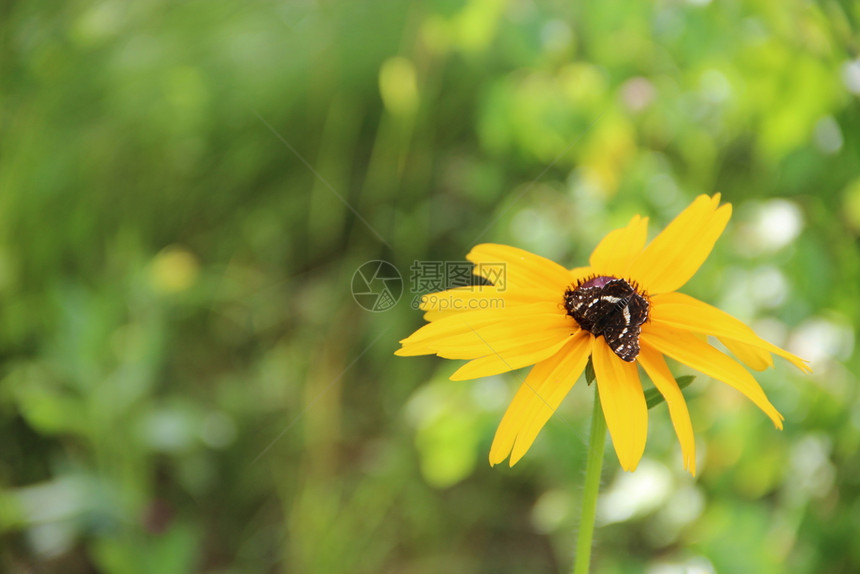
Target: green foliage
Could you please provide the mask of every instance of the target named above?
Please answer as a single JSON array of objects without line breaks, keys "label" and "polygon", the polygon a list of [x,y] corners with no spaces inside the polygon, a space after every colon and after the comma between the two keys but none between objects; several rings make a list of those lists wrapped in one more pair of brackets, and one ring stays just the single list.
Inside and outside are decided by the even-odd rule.
[{"label": "green foliage", "polygon": [[[595,565],[600,572],[684,571],[755,572],[858,572],[860,428],[855,340],[860,298],[860,63],[857,44],[860,4],[854,1],[526,2],[487,0],[412,2],[143,2],[76,0],[61,6],[39,0],[0,6],[0,364],[0,570],[9,572],[204,573],[558,572],[570,563],[591,394],[579,383],[518,466],[489,468],[485,459],[497,424],[523,373],[452,384],[449,361],[392,356],[398,341],[419,325],[409,271],[412,261],[461,261],[474,243],[512,243],[572,266],[581,265],[602,235],[641,212],[658,230],[698,193],[720,192],[734,207],[733,221],[708,261],[684,290],[741,317],[766,338],[812,360],[815,374],[803,377],[781,361],[756,377],[787,420],[781,433],[734,391],[703,376],[685,390],[697,437],[698,477],[685,475],[666,409],[653,408],[643,468],[623,474],[609,451],[603,475],[615,509],[599,511]],[[406,280],[404,297],[391,311],[367,313],[349,295],[355,269],[375,258],[394,262]]]}]

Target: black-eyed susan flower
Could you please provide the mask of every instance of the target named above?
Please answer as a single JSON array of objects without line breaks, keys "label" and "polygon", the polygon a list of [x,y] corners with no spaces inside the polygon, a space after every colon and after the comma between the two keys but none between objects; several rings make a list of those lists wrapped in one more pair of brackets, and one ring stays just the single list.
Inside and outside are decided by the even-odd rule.
[{"label": "black-eyed susan flower", "polygon": [[[648,411],[640,379],[640,367],[665,399],[681,447],[684,467],[695,475],[694,437],[686,402],[666,362],[667,356],[729,385],[744,394],[781,429],[783,418],[745,367],[761,371],[773,364],[772,354],[780,356],[807,372],[807,362],[757,336],[751,328],[723,311],[677,291],[694,275],[711,251],[731,216],[731,204],[719,205],[720,195],[699,197],[646,246],[647,219],[636,215],[627,225],[608,234],[593,251],[588,266],[569,269],[537,255],[512,247],[495,244],[478,244],[466,257],[475,264],[475,273],[493,281],[492,285],[451,289],[423,298],[422,308],[429,323],[405,339],[396,354],[403,356],[434,354],[444,358],[469,360],[450,377],[454,380],[474,379],[534,365],[510,404],[496,432],[488,458],[492,466],[508,458],[512,466],[527,452],[537,435],[582,374],[591,356],[603,413],[622,469],[635,470],[646,443]],[[733,358],[706,342],[708,336],[715,337],[729,350]],[[504,264],[504,277],[497,273]]]}]

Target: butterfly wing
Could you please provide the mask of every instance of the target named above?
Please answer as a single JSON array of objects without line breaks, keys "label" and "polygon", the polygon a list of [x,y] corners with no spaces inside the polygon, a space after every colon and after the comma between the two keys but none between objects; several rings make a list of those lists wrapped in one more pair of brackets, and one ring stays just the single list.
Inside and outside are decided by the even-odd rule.
[{"label": "butterfly wing", "polygon": [[635,360],[640,351],[639,340],[642,325],[648,319],[648,303],[637,293],[633,291],[623,307],[613,311],[603,330],[603,335],[607,343],[614,353],[624,361],[631,362]]},{"label": "butterfly wing", "polygon": [[602,286],[581,287],[565,292],[565,307],[581,328],[589,331],[596,337],[603,336],[609,346],[618,357],[628,362],[634,361],[640,352],[639,339],[642,324],[647,320],[649,307],[648,303],[629,283],[622,279],[615,279]]},{"label": "butterfly wing", "polygon": [[596,308],[592,331],[597,336],[602,335],[606,329],[610,329],[624,321],[623,310],[627,305],[634,292],[631,286],[625,280],[614,280],[605,285],[597,297],[597,304],[593,306]]},{"label": "butterfly wing", "polygon": [[599,324],[611,306],[612,305],[602,298],[602,293],[605,287],[598,287],[593,287],[576,289],[567,295],[566,305],[571,315],[583,329],[593,332],[596,336],[595,326]]}]

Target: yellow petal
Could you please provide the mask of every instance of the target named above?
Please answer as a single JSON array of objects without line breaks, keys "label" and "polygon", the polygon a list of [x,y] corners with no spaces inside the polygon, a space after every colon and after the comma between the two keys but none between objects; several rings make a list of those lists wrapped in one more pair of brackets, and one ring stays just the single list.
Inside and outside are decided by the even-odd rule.
[{"label": "yellow petal", "polygon": [[[569,338],[574,328],[540,331],[533,331],[524,333],[516,340],[509,339],[492,347],[490,353],[470,361],[461,367],[450,376],[450,380],[466,380],[498,374],[535,364],[553,355]],[[450,359],[445,353],[440,355]]]},{"label": "yellow petal", "polygon": [[[786,359],[804,372],[809,372],[810,368],[804,360],[758,337],[753,330],[742,322],[723,311],[682,293],[666,293],[652,298],[652,320],[655,325],[663,325],[718,337],[722,340],[730,339],[773,353]],[[757,360],[750,353],[737,356],[746,362],[746,358],[753,360],[753,365],[760,365],[763,358],[759,353]],[[741,348],[734,346],[733,352]]]},{"label": "yellow petal", "polygon": [[781,429],[783,417],[769,401],[760,386],[750,373],[734,360],[689,332],[658,325],[654,322],[643,326],[640,341],[653,347],[660,352],[677,360],[703,373],[721,381],[740,391],[770,417],[776,427]]},{"label": "yellow petal", "polygon": [[[402,348],[394,353],[398,356],[409,356],[434,353],[439,346],[454,346],[475,341],[481,338],[474,332],[492,325],[501,324],[507,326],[507,331],[501,334],[512,338],[517,337],[521,329],[527,328],[536,321],[535,329],[546,326],[545,319],[547,315],[552,315],[561,323],[575,325],[571,318],[566,320],[559,303],[545,302],[508,307],[498,310],[492,309],[460,313],[441,318],[423,326],[408,337],[400,341]],[[497,341],[497,335],[492,338],[493,342]]]},{"label": "yellow petal", "polygon": [[771,353],[757,347],[728,338],[719,338],[720,342],[726,346],[731,353],[743,363],[750,368],[757,371],[762,371],[773,366],[773,359]]},{"label": "yellow petal", "polygon": [[461,313],[457,311],[429,311],[423,314],[423,319],[428,322],[438,321],[438,320],[443,318],[452,316]]},{"label": "yellow petal", "polygon": [[647,236],[647,227],[648,219],[635,215],[627,226],[613,231],[606,235],[593,252],[590,258],[590,264],[592,268],[597,269],[599,274],[625,278],[632,263],[642,250],[645,244]]},{"label": "yellow petal", "polygon": [[[479,359],[477,363],[465,366],[454,375],[458,377],[475,378],[467,375],[477,368],[488,370],[487,374],[495,374],[535,363],[551,354],[551,348],[558,348],[577,328],[571,317],[558,313],[532,313],[504,314],[505,319],[484,323],[471,320],[473,313],[463,313],[431,323],[403,341],[403,347],[394,353],[400,356],[410,356],[432,354],[451,359]],[[439,336],[424,337],[424,330],[442,332]]]},{"label": "yellow petal", "polygon": [[595,272],[593,268],[589,266],[584,267],[576,267],[569,270],[569,273],[571,277],[571,282],[575,282],[580,279],[583,279],[595,274]]},{"label": "yellow petal", "polygon": [[652,295],[676,290],[685,284],[695,273],[710,253],[716,241],[722,233],[731,215],[731,205],[727,204],[718,208],[720,195],[716,193],[714,197],[700,196],[668,225],[642,252],[631,265],[628,275]]},{"label": "yellow petal", "polygon": [[635,470],[644,451],[647,435],[647,427],[648,411],[635,362],[625,362],[614,354],[602,338],[594,339],[592,347],[593,362],[602,408],[610,435],[622,468],[629,471]]},{"label": "yellow petal", "polygon": [[638,361],[666,401],[675,431],[681,445],[684,468],[688,469],[694,477],[696,472],[695,449],[695,441],[691,422],[685,399],[674,377],[670,371],[662,355],[654,348],[643,342],[638,357]]},{"label": "yellow petal", "polygon": [[[571,282],[568,270],[553,261],[521,249],[509,246],[496,244],[481,244],[474,247],[466,257],[476,265],[475,272],[496,284],[500,290],[513,289],[536,289],[556,294],[563,293],[565,286]],[[500,264],[502,265],[503,277],[499,279]]]},{"label": "yellow petal", "polygon": [[[518,361],[514,358],[529,352],[540,352],[542,348],[555,346],[557,342],[566,340],[577,328],[568,317],[557,315],[538,315],[529,318],[528,322],[513,323],[503,322],[476,329],[459,337],[437,343],[434,348],[436,354],[441,357],[451,359],[474,359],[492,357],[511,365]],[[533,363],[532,361],[498,372],[503,372]]]},{"label": "yellow petal", "polygon": [[536,364],[516,394],[508,408],[496,432],[490,451],[489,460],[491,465],[498,464],[511,455],[510,463],[511,467],[525,454],[547,421],[576,382],[584,369],[591,348],[590,341],[591,335],[584,331],[580,331],[572,337],[553,356]]},{"label": "yellow petal", "polygon": [[543,427],[583,372],[591,351],[591,335],[585,331],[579,331],[576,335],[572,336],[567,344],[558,352],[564,354],[557,365],[547,365],[543,362],[536,365],[525,382],[537,388],[537,396],[544,399],[533,403],[534,407],[524,418],[511,453],[510,465],[512,466],[526,453]]}]

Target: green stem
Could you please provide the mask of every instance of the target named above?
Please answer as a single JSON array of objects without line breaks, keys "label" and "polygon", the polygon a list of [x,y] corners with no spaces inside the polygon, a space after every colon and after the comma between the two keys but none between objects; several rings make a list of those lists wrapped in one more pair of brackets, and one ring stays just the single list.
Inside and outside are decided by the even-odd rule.
[{"label": "green stem", "polygon": [[602,410],[596,384],[591,430],[586,468],[586,474],[583,492],[581,515],[576,547],[575,561],[573,574],[588,574],[589,571],[597,500],[600,483],[606,435],[606,425]]}]

